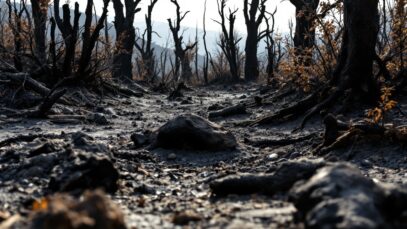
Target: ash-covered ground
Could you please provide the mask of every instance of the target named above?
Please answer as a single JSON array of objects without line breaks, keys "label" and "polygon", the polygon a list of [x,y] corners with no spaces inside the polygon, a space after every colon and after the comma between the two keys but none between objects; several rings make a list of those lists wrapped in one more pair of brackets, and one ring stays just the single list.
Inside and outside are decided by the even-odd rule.
[{"label": "ash-covered ground", "polygon": [[[380,215],[371,225],[363,217],[346,221],[348,224],[336,224],[337,217],[331,216],[332,228],[342,225],[344,229],[351,221],[376,228],[386,227],[401,228],[407,224],[406,198],[407,172],[407,151],[403,143],[379,138],[354,138],[352,142],[323,155],[313,154],[313,150],[323,141],[324,128],[320,117],[314,117],[302,131],[292,132],[301,120],[297,120],[261,126],[244,125],[244,120],[253,120],[284,107],[300,98],[295,92],[274,100],[261,93],[259,87],[236,85],[224,88],[214,87],[198,88],[183,92],[183,96],[171,101],[164,95],[151,93],[139,98],[104,98],[95,108],[55,105],[48,119],[25,119],[0,116],[0,225],[15,228],[35,227],[34,222],[39,220],[35,212],[37,207],[33,207],[41,198],[67,192],[77,200],[85,190],[102,188],[124,214],[125,223],[128,228],[174,228],[179,227],[202,228],[301,228],[314,226],[313,221],[319,217],[308,214],[311,209],[299,210],[298,203],[292,199],[292,190],[282,189],[272,193],[261,192],[242,195],[232,194],[223,196],[215,195],[209,186],[212,182],[232,175],[249,174],[264,175],[271,174],[284,163],[315,159],[321,163],[334,163],[349,162],[373,183],[366,186],[366,190],[381,182],[396,184],[397,195],[383,194],[384,198],[394,197],[401,206],[393,219],[386,214],[388,206],[379,207],[376,213],[368,214],[367,219]],[[219,151],[161,149],[150,144],[155,131],[169,121],[181,115],[192,114],[206,118],[211,111],[242,104],[252,104],[257,95],[271,101],[268,105],[246,106],[247,113],[210,119],[235,135],[237,148]],[[398,126],[407,125],[407,120],[402,112],[407,113],[407,105],[399,103],[400,109],[392,112],[392,123]],[[360,110],[339,118],[345,120],[360,120],[365,118],[365,112]],[[343,212],[321,208],[320,213],[336,215],[340,218],[352,217]],[[259,139],[268,139],[279,144],[250,144]],[[386,202],[377,200],[381,194],[374,195],[372,204]],[[350,213],[360,205],[347,204]],[[303,170],[293,170],[290,172],[302,174]],[[364,205],[367,199],[358,198]],[[283,142],[285,138],[293,141]],[[9,221],[15,215],[19,217]],[[310,195],[320,195],[315,192]]]}]

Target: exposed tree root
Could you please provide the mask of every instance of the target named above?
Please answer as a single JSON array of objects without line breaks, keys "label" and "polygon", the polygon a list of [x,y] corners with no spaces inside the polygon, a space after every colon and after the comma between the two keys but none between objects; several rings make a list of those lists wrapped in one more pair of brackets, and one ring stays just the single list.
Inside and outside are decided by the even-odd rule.
[{"label": "exposed tree root", "polygon": [[389,140],[398,143],[404,144],[407,140],[407,126],[393,127],[386,127],[371,123],[366,122],[364,123],[345,123],[338,121],[333,115],[329,115],[324,119],[325,126],[325,130],[324,139],[323,143],[316,148],[313,152],[315,154],[324,154],[328,153],[333,150],[347,146],[352,144],[355,138],[376,139],[385,140]]}]

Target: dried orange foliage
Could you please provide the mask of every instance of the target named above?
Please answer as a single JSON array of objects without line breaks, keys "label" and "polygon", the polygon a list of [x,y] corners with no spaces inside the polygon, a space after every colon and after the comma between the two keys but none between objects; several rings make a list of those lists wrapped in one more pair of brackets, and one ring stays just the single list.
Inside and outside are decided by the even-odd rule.
[{"label": "dried orange foliage", "polygon": [[35,200],[32,206],[32,208],[34,211],[38,211],[47,209],[48,208],[48,204],[49,200],[48,199],[43,197],[44,198],[38,199],[40,200]]},{"label": "dried orange foliage", "polygon": [[380,91],[382,91],[382,95],[380,97],[380,101],[379,106],[373,109],[369,110],[367,116],[372,120],[369,120],[378,125],[381,121],[383,126],[384,122],[384,121],[386,113],[393,109],[397,106],[397,102],[396,101],[391,99],[392,94],[395,88],[391,87],[385,87]]}]

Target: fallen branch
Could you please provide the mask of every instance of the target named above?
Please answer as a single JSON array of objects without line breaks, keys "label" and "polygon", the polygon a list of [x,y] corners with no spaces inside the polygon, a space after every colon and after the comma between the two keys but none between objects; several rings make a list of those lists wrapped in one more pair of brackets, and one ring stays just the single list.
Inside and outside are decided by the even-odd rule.
[{"label": "fallen branch", "polygon": [[18,85],[22,85],[26,86],[30,89],[43,96],[48,96],[50,92],[50,89],[49,89],[41,83],[35,80],[27,73],[14,73],[2,72],[0,75],[0,79],[3,80],[7,80],[14,84]]},{"label": "fallen branch", "polygon": [[278,111],[273,114],[266,116],[252,122],[250,126],[262,125],[266,125],[282,119],[288,119],[292,118],[297,117],[306,111],[315,104],[317,103],[318,98],[317,93],[313,93],[304,99],[287,108]]},{"label": "fallen branch", "polygon": [[218,117],[227,117],[235,115],[246,114],[247,114],[246,107],[244,104],[240,104],[233,106],[229,107],[216,111],[211,112],[208,114],[208,118],[211,120]]}]

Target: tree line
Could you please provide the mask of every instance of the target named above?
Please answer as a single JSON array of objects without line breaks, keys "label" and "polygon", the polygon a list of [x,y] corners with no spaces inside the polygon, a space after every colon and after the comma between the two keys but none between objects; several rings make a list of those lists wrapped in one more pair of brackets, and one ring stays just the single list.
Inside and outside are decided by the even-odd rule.
[{"label": "tree line", "polygon": [[[182,32],[182,23],[190,11],[184,11],[177,0],[169,0],[175,7],[175,20],[168,19],[168,27],[171,33],[172,47],[167,45],[173,52],[173,58],[164,53],[157,57],[152,42],[154,34],[153,22],[155,6],[164,0],[149,0],[145,17],[146,30],[140,32],[134,25],[135,15],[141,12],[141,3],[147,0],[103,0],[102,13],[96,17],[93,0],[86,0],[86,9],[84,13],[79,12],[79,3],[75,2],[73,11],[66,2],[60,11],[60,0],[55,0],[52,5],[50,0],[5,0],[6,9],[0,10],[1,22],[0,39],[1,71],[10,73],[28,72],[31,77],[49,86],[73,84],[82,85],[93,83],[106,74],[113,79],[128,82],[133,80],[135,67],[140,78],[146,79],[154,85],[167,79],[174,82],[198,82],[206,84],[213,80],[222,76],[233,82],[265,80],[267,83],[294,84],[306,91],[314,90],[327,82],[343,91],[349,88],[378,94],[377,81],[379,75],[388,78],[401,73],[405,69],[406,35],[406,4],[404,0],[372,0],[337,0],[331,1],[309,0],[289,0],[295,7],[295,27],[289,23],[290,32],[287,36],[277,32],[275,26],[275,16],[277,9],[269,9],[268,4],[272,0],[243,0],[241,9],[229,9],[227,0],[217,0],[217,9],[219,17],[213,20],[219,24],[221,31],[218,41],[218,53],[208,52],[206,37],[206,1],[203,16],[203,45],[205,54],[202,66],[198,66],[198,32],[194,42],[187,42]],[[235,29],[236,13],[242,10],[246,27],[246,37],[242,37]],[[113,4],[115,40],[109,39],[108,4]],[[266,42],[265,63],[259,60],[259,42]],[[170,62],[171,71],[165,74],[167,63]],[[195,56],[195,74],[191,66]],[[80,20],[84,16],[84,23],[80,26]],[[244,42],[243,53],[239,46]],[[159,71],[165,72],[159,77]],[[134,55],[137,60],[133,62]],[[360,15],[365,15],[362,20]]]}]

